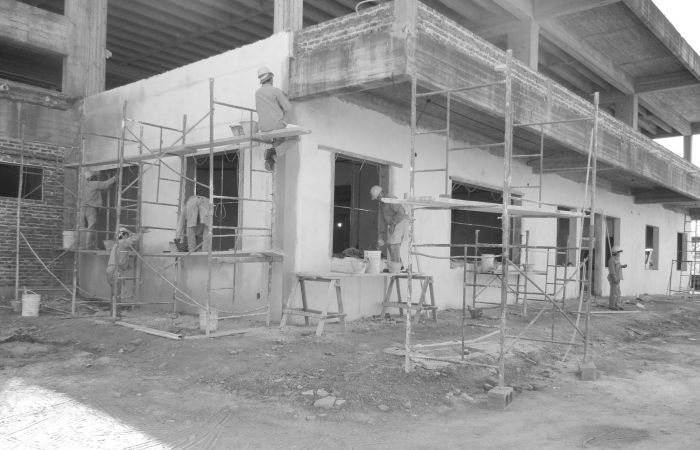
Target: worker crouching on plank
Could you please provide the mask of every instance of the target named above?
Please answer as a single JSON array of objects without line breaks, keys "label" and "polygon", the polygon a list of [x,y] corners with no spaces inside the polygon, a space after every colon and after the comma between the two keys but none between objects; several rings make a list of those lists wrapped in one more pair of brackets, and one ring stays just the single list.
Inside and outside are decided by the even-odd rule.
[{"label": "worker crouching on plank", "polygon": [[120,297],[122,284],[120,278],[130,267],[130,252],[134,250],[140,240],[141,234],[131,234],[129,230],[124,227],[120,227],[116,240],[111,250],[106,270],[107,281],[110,285],[112,298]]},{"label": "worker crouching on plank", "polygon": [[627,267],[627,265],[620,262],[620,255],[622,251],[619,246],[614,246],[611,250],[611,256],[608,262],[608,280],[610,284],[609,310],[624,310],[620,297],[621,293],[620,288],[620,282],[623,278],[623,274],[622,269]]},{"label": "worker crouching on plank", "polygon": [[[292,106],[286,95],[279,89],[273,86],[273,81],[274,75],[270,69],[266,67],[260,67],[258,70],[258,78],[261,85],[255,93],[256,107],[259,123],[259,128],[261,132],[267,132],[275,130],[296,127],[298,126],[289,123],[289,117],[292,110]],[[275,138],[272,143],[272,147],[268,148],[264,154],[266,170],[270,171],[274,170],[277,154],[276,147],[284,141],[284,138]]]},{"label": "worker crouching on plank", "polygon": [[93,249],[98,248],[94,231],[97,220],[97,209],[103,207],[102,195],[102,191],[109,188],[116,180],[116,176],[103,181],[98,180],[98,175],[89,169],[84,172],[81,208],[80,212],[81,222],[80,227],[86,226],[86,249]]},{"label": "worker crouching on plank", "polygon": [[400,248],[407,235],[408,229],[408,221],[406,213],[402,205],[396,204],[392,204],[381,202],[382,198],[396,198],[396,197],[384,194],[382,186],[375,185],[370,190],[371,199],[379,201],[380,205],[379,218],[378,216],[379,226],[378,248],[380,249],[386,245],[388,259],[392,262],[401,263]]}]

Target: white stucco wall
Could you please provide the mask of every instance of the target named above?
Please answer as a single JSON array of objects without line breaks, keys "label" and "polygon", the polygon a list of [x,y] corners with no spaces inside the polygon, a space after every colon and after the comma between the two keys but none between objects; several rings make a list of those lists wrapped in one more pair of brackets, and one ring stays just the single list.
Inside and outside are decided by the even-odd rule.
[{"label": "white stucco wall", "polygon": [[[332,154],[318,147],[326,146],[361,155],[402,164],[403,168],[390,168],[390,191],[400,198],[409,191],[409,161],[410,129],[379,113],[337,98],[327,98],[302,102],[296,106],[300,124],[313,132],[303,137],[297,156],[299,166],[294,205],[286,205],[296,210],[296,256],[290,271],[329,271],[332,241]],[[596,207],[597,214],[616,217],[621,220],[620,244],[624,248],[623,262],[628,264],[622,286],[623,295],[635,295],[643,293],[665,293],[672,259],[676,255],[676,233],[683,231],[683,216],[656,205],[635,205],[631,196],[619,195],[598,187]],[[450,158],[450,174],[491,185],[501,185],[503,178],[503,159],[480,149],[466,152],[452,152]],[[434,276],[437,301],[440,307],[462,307],[462,269],[450,266],[449,260],[420,258],[421,270]],[[344,300],[350,318],[379,313],[383,286],[381,280],[363,279],[345,280]],[[416,243],[450,243],[450,211],[424,211],[416,212]],[[583,184],[548,173],[544,178],[543,202],[561,206],[579,207],[583,205]],[[436,168],[444,165],[444,140],[435,136],[424,136],[419,139],[417,169]],[[556,246],[556,219],[523,219],[522,232],[529,231],[531,245]],[[646,225],[659,226],[659,270],[644,270],[644,242]],[[444,190],[444,174],[416,174],[416,195],[440,195]],[[528,166],[516,162],[513,166],[513,185],[539,185],[539,178]],[[598,291],[606,296],[609,291],[602,247],[596,258]],[[325,298],[325,286],[313,286],[308,289],[313,307],[319,307]],[[531,250],[528,260],[535,263],[535,269],[545,270],[546,257],[543,252]],[[483,301],[499,301],[500,289],[488,288],[478,298]],[[436,248],[423,251],[442,257],[449,256],[449,248]],[[537,200],[537,189],[521,189],[525,199]],[[574,283],[567,285],[567,297],[577,296]],[[533,276],[541,283],[543,277]],[[479,275],[480,282],[487,278]]]},{"label": "white stucco wall", "polygon": [[[131,84],[87,98],[84,103],[84,131],[118,137],[121,132],[122,107],[126,103],[126,118],[181,130],[186,114],[187,143],[209,141],[210,78],[214,79],[213,97],[217,101],[255,109],[254,93],[259,86],[257,68],[266,65],[276,74],[275,85],[284,88],[280,83],[286,81],[289,55],[289,34],[279,33],[267,39]],[[232,265],[225,259],[216,259],[211,268],[212,304],[223,311],[244,311],[264,304],[267,288],[267,265],[259,263]],[[240,161],[244,176],[239,186],[239,196],[270,199],[271,174],[249,170],[252,161],[253,169],[263,169],[262,151],[257,145],[252,152],[246,149]],[[177,204],[179,196],[178,183],[159,181],[157,168],[146,165],[142,168],[141,187],[144,201]],[[206,256],[190,256],[185,260],[181,279],[184,290],[201,303],[205,303],[208,272]],[[98,295],[107,296],[109,291],[105,278],[106,255],[84,255],[80,273],[82,287]],[[175,228],[177,217],[176,207],[144,203],[141,210],[143,226]],[[229,124],[251,119],[249,113],[223,106],[215,106],[213,125],[214,140],[232,136]],[[163,279],[144,267],[141,297],[146,302],[170,300],[173,289]],[[117,157],[117,140],[87,135],[85,150],[85,162],[111,160]],[[239,225],[250,227],[264,227],[270,224],[269,204],[242,201],[239,207],[241,213]],[[144,235],[142,253],[157,254],[169,248],[168,242],[174,238],[174,231],[154,229]],[[144,126],[142,136],[139,124],[129,122],[129,127],[135,135],[127,133],[125,138],[134,140],[137,135],[154,152],[160,147],[161,136],[159,128]],[[178,178],[180,169],[179,157],[167,157],[161,167],[160,178]],[[274,311],[279,311],[282,297],[281,264],[276,263],[273,293]],[[245,238],[242,250],[262,250],[270,247],[267,238]],[[163,148],[177,143],[181,133],[164,129],[162,135]],[[144,263],[160,269],[172,263],[174,258],[151,258]],[[133,142],[126,142],[125,152],[126,156],[149,152]],[[172,281],[174,267],[164,271]],[[225,289],[235,283],[237,287],[235,292]],[[208,148],[200,152],[208,155]]]}]

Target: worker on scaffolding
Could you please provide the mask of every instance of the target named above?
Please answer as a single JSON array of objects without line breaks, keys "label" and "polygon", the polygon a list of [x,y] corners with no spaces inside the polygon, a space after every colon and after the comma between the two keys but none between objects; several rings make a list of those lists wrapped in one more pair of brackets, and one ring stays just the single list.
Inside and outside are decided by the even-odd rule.
[{"label": "worker on scaffolding", "polygon": [[613,246],[611,250],[611,256],[608,261],[608,280],[610,284],[609,309],[612,310],[624,310],[620,297],[621,293],[620,288],[620,282],[623,278],[623,274],[622,269],[627,267],[627,265],[620,262],[620,254],[623,252],[619,246]]},{"label": "worker on scaffolding", "polygon": [[[258,114],[259,128],[260,132],[267,132],[275,130],[296,127],[296,125],[289,124],[290,115],[292,111],[292,106],[286,95],[279,89],[273,86],[273,81],[274,75],[270,69],[266,67],[260,67],[258,70],[258,78],[261,85],[255,93],[256,105],[256,109]],[[284,141],[284,138],[275,138],[272,142],[272,146],[265,151],[265,168],[269,171],[274,170],[277,154],[276,147]]]},{"label": "worker on scaffolding", "polygon": [[401,244],[405,241],[408,231],[408,221],[406,213],[402,205],[381,202],[382,198],[395,198],[397,197],[385,194],[381,186],[375,185],[370,189],[370,193],[372,200],[377,200],[380,204],[380,210],[378,218],[379,225],[378,250],[386,245],[388,260],[397,263],[402,263],[401,256]]},{"label": "worker on scaffolding", "polygon": [[132,234],[126,227],[120,227],[117,236],[116,240],[110,251],[110,255],[106,270],[106,277],[111,289],[111,295],[113,299],[120,297],[122,292],[122,284],[120,278],[130,267],[130,260],[129,256],[132,251],[135,251],[141,237],[138,233]]},{"label": "worker on scaffolding", "polygon": [[194,252],[201,246],[204,252],[209,252],[209,240],[206,238],[208,230],[211,211],[211,205],[208,198],[194,195],[188,198],[180,214],[176,234],[176,242],[182,243],[186,235],[187,248],[189,252]]},{"label": "worker on scaffolding", "polygon": [[82,191],[81,214],[81,222],[79,227],[86,226],[86,249],[97,249],[97,244],[94,230],[97,220],[97,209],[103,206],[102,191],[108,189],[116,180],[115,176],[103,181],[98,180],[98,174],[88,169],[84,173],[84,181]]}]

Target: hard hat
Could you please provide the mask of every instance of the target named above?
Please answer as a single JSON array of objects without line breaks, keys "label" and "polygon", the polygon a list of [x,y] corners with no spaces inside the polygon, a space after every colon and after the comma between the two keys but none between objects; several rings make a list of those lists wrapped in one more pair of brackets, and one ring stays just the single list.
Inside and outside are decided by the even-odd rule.
[{"label": "hard hat", "polygon": [[372,200],[376,200],[379,195],[381,194],[383,190],[381,186],[375,185],[370,189],[370,193]]},{"label": "hard hat", "polygon": [[261,83],[263,83],[267,81],[273,77],[273,73],[272,72],[268,67],[263,66],[258,69],[258,77]]},{"label": "hard hat", "polygon": [[618,246],[616,245],[612,247],[611,252],[613,254],[621,253],[622,251],[622,249]]},{"label": "hard hat", "polygon": [[122,226],[122,227],[119,228],[119,235],[124,234],[122,233],[130,234],[130,232],[127,228]]},{"label": "hard hat", "polygon": [[83,175],[86,180],[89,179],[95,175],[94,172],[88,169],[86,170],[85,170]]}]

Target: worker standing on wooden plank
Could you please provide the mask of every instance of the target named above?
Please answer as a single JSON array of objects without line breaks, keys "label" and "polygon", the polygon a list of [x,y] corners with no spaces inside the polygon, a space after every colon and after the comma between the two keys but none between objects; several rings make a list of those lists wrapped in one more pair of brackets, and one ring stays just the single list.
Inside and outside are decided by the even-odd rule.
[{"label": "worker standing on wooden plank", "polygon": [[86,226],[86,249],[95,249],[97,246],[94,229],[97,221],[97,209],[103,206],[102,191],[109,188],[116,180],[114,176],[104,181],[98,181],[98,175],[90,170],[84,172],[84,179],[82,192],[81,213],[81,222],[80,227]]},{"label": "worker standing on wooden plank", "polygon": [[393,196],[384,194],[382,186],[375,185],[370,190],[371,198],[380,202],[379,221],[379,227],[378,248],[380,249],[386,245],[388,259],[392,262],[402,263],[401,259],[400,248],[408,233],[408,221],[406,213],[402,205],[381,202],[382,198],[397,198]]},{"label": "worker standing on wooden plank", "polygon": [[[289,116],[292,110],[292,106],[286,95],[279,89],[273,86],[273,81],[274,75],[270,69],[266,67],[260,67],[258,70],[258,76],[261,86],[255,93],[256,105],[260,132],[267,132],[285,128],[296,125],[289,125]],[[273,171],[277,155],[276,148],[285,138],[280,139],[273,139],[272,146],[265,151],[265,166],[267,170]]]},{"label": "worker standing on wooden plank", "polygon": [[622,269],[627,267],[627,265],[620,262],[620,255],[622,251],[619,246],[614,246],[611,250],[611,256],[608,262],[608,280],[610,284],[609,309],[614,310],[624,310],[620,297],[621,293],[620,288],[620,282],[623,278],[623,274]]}]

